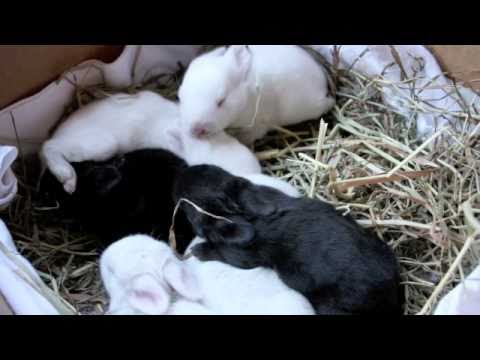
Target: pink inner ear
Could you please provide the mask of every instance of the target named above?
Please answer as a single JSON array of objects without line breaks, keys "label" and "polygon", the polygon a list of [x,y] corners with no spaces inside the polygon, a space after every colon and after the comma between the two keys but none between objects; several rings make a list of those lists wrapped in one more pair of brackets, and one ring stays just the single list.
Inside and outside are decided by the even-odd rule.
[{"label": "pink inner ear", "polygon": [[128,292],[127,297],[129,304],[134,308],[141,311],[143,313],[151,315],[162,314],[168,309],[170,299],[165,290],[152,275],[147,275],[143,274],[132,280],[132,288]]},{"label": "pink inner ear", "polygon": [[156,300],[156,299],[155,295],[151,292],[146,291],[142,290],[134,290],[134,294],[136,298],[152,301],[150,302],[155,302]]}]

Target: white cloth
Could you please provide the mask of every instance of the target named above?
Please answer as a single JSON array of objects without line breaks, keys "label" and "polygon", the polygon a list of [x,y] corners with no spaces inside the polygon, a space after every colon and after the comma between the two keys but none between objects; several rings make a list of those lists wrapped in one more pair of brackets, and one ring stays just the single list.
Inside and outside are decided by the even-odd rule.
[{"label": "white cloth", "polygon": [[0,146],[0,210],[6,207],[12,201],[15,196],[17,192],[17,180],[11,168],[12,163],[14,162],[17,157],[18,153],[17,149],[15,147],[7,146]]},{"label": "white cloth", "polygon": [[[416,79],[415,83],[400,84],[398,90],[393,86],[387,84],[383,87],[384,101],[392,106],[399,113],[410,119],[413,113],[411,105],[408,100],[414,96],[429,103],[431,106],[426,105],[417,118],[417,135],[424,138],[449,122],[453,126],[461,130],[464,123],[449,115],[441,116],[442,109],[456,113],[462,111],[462,98],[468,106],[474,105],[478,108],[480,99],[475,92],[462,86],[458,87],[461,96],[455,92],[452,81],[445,77],[436,59],[423,45],[399,45],[394,47],[401,61],[407,79]],[[399,65],[391,65],[396,63],[391,47],[387,45],[310,45],[328,60],[331,64],[335,60],[333,55],[335,46],[339,51],[340,68],[345,69],[351,68],[370,77],[377,77],[382,76],[386,80],[398,84],[402,79],[402,72]],[[479,127],[475,128],[476,123],[467,123],[468,133],[474,129],[477,133]]]},{"label": "white cloth", "polygon": [[449,293],[443,298],[440,301],[434,312],[434,315],[480,315],[480,266],[478,266],[463,282],[458,285]]},{"label": "white cloth", "polygon": [[[58,315],[58,311],[25,280],[23,276],[36,282],[42,281],[33,266],[22,256],[18,253],[11,236],[8,230],[2,220],[0,221],[0,291],[15,314],[20,315]],[[5,251],[15,258],[22,266],[17,265],[5,252]]]}]

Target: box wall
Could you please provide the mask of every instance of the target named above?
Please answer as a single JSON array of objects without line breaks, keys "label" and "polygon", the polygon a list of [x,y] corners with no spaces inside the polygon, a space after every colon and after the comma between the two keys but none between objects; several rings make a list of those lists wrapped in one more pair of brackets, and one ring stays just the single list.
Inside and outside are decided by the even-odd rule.
[{"label": "box wall", "polygon": [[84,61],[91,59],[97,59],[107,62],[113,62],[121,53],[123,46],[94,45],[0,45],[0,109],[17,101],[34,94],[53,81],[66,70]]},{"label": "box wall", "polygon": [[477,90],[480,90],[480,63],[480,45],[428,45],[429,48],[437,58],[437,59],[444,70],[451,74],[451,77],[468,85]]}]

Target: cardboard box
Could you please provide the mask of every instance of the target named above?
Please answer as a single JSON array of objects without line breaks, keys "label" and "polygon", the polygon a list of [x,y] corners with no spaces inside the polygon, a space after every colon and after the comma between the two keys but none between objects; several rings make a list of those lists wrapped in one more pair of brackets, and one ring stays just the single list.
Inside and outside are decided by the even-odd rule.
[{"label": "cardboard box", "polygon": [[93,59],[98,59],[108,63],[114,61],[122,52],[124,46],[92,45],[0,45],[0,109],[17,101],[34,94],[53,81],[66,70],[86,60]]},{"label": "cardboard box", "polygon": [[458,81],[463,82],[467,85],[477,90],[480,90],[480,45],[428,45],[428,47],[436,57],[443,69],[450,74],[450,77]]}]

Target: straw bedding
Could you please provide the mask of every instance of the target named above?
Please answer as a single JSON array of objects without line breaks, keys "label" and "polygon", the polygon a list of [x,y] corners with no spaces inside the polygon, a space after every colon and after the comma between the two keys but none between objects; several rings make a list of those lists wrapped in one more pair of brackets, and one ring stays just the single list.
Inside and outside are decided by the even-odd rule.
[{"label": "straw bedding", "polygon": [[[255,149],[266,173],[287,180],[305,195],[330,202],[345,213],[350,213],[364,226],[372,228],[378,236],[392,246],[400,262],[406,300],[405,314],[430,314],[440,297],[466,277],[479,262],[480,225],[478,219],[480,211],[480,144],[478,139],[459,130],[441,129],[428,139],[422,142],[415,139],[415,119],[405,119],[382,101],[382,85],[386,80],[369,78],[350,70],[339,70],[335,67],[329,67],[337,97],[337,106],[321,119],[285,129],[278,129],[257,143]],[[97,263],[99,254],[94,237],[82,231],[81,224],[69,223],[62,220],[61,209],[40,207],[35,199],[41,199],[35,188],[38,180],[39,168],[37,159],[20,158],[14,169],[19,179],[19,193],[15,201],[2,217],[6,220],[21,253],[29,259],[55,294],[66,301],[65,312],[88,314],[102,314],[108,301],[100,283]],[[141,86],[126,90],[132,92],[146,88],[156,91],[169,99],[174,99],[184,69],[180,68],[178,74],[161,76]],[[95,98],[108,96],[108,89],[98,87],[87,89],[77,86],[77,96],[67,114]],[[473,109],[465,109],[464,120],[470,120]],[[415,98],[409,102],[413,108],[420,109]]]}]

